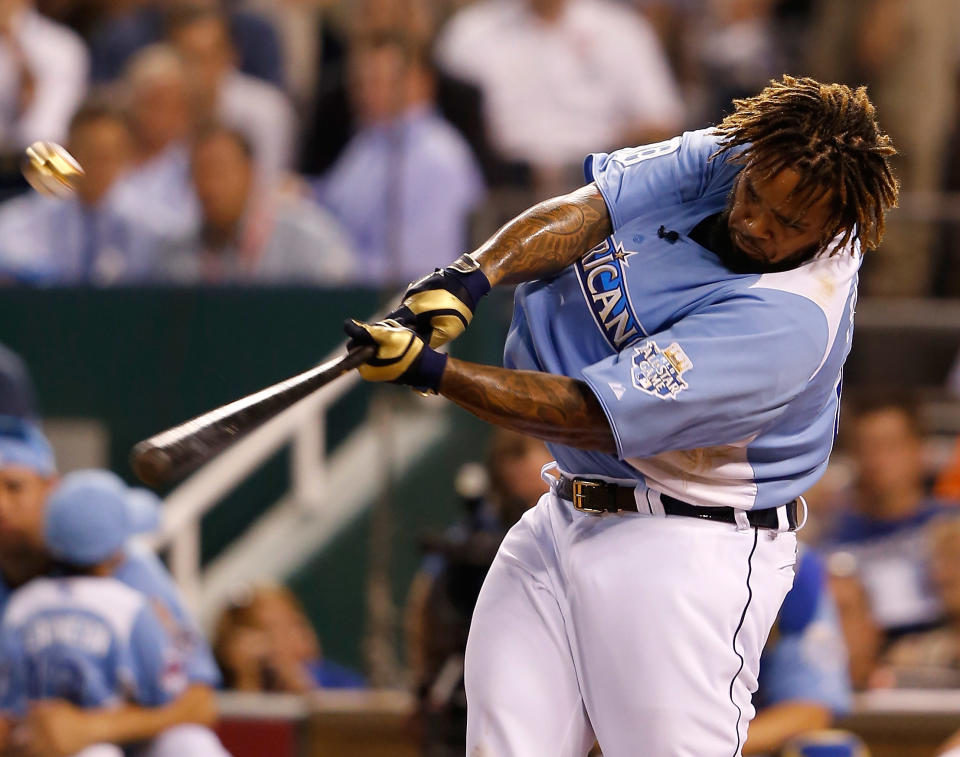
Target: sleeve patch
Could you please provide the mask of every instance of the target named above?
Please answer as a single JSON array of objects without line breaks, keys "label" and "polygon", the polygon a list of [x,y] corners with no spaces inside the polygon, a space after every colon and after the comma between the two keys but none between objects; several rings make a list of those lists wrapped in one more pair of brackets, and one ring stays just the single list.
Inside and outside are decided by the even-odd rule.
[{"label": "sleeve patch", "polygon": [[683,378],[683,374],[693,368],[693,364],[678,343],[674,342],[662,350],[654,340],[646,340],[634,349],[631,370],[631,377],[633,386],[643,392],[661,399],[675,399],[680,392],[688,388],[688,384]]}]

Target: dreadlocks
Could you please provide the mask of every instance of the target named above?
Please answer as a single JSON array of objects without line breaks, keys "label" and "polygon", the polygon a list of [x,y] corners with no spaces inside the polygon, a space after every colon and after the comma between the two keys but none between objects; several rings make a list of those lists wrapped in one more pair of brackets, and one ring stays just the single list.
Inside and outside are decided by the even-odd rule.
[{"label": "dreadlocks", "polygon": [[774,80],[756,96],[734,101],[735,110],[715,128],[724,141],[716,156],[740,146],[746,147],[730,159],[759,171],[766,179],[786,168],[797,170],[802,177],[794,192],[806,209],[827,191],[835,191],[834,209],[824,235],[825,241],[841,235],[835,249],[840,249],[854,236],[867,250],[876,248],[884,235],[884,212],[897,204],[898,186],[888,160],[896,151],[889,136],[879,130],[875,108],[868,98],[865,86],[854,89],[842,84],[822,84],[811,78],[796,78],[785,75],[781,81]]}]

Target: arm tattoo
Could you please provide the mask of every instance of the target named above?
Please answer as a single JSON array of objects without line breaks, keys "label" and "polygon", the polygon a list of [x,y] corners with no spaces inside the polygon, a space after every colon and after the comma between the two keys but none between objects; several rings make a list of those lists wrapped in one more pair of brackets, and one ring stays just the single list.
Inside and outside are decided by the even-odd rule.
[{"label": "arm tattoo", "polygon": [[610,425],[597,398],[584,382],[568,377],[532,371],[515,370],[475,364],[450,358],[441,380],[440,393],[476,416],[493,424],[548,441],[616,455],[616,446]]},{"label": "arm tattoo", "polygon": [[473,254],[492,284],[514,284],[551,275],[562,270],[605,239],[612,231],[610,216],[603,197],[595,184],[590,184],[567,195],[542,202],[529,209],[500,229]]}]

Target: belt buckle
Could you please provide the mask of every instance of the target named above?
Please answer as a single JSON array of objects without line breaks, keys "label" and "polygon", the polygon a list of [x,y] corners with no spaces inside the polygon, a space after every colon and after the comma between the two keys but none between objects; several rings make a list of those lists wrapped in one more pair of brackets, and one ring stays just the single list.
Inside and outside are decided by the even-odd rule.
[{"label": "belt buckle", "polygon": [[608,511],[605,509],[588,507],[583,504],[583,500],[587,495],[583,489],[598,489],[605,485],[605,482],[586,479],[579,479],[575,478],[571,480],[572,486],[572,503],[575,509],[582,512],[592,514],[602,514]]}]

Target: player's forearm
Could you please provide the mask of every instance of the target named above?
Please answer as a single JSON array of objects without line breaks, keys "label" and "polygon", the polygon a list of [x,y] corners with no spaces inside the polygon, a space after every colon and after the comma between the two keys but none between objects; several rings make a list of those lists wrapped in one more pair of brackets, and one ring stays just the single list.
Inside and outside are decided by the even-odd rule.
[{"label": "player's forearm", "polygon": [[747,740],[741,753],[745,756],[779,751],[789,739],[804,732],[826,728],[832,723],[832,714],[829,708],[821,704],[813,702],[783,702],[760,711],[750,723]]},{"label": "player's forearm", "polygon": [[214,691],[208,686],[196,684],[189,687],[179,698],[164,706],[156,707],[144,707],[129,705],[120,708],[88,711],[97,737],[92,743],[101,742],[124,744],[148,739],[174,726],[187,723],[213,727],[217,718],[217,707]]},{"label": "player's forearm", "polygon": [[476,364],[449,358],[440,383],[440,394],[482,419],[494,424],[547,441],[608,453],[616,453],[616,447],[609,423],[598,400],[585,383],[568,377],[531,371],[514,370]]},{"label": "player's forearm", "polygon": [[566,195],[537,204],[503,226],[473,254],[492,285],[515,284],[552,275],[562,270],[605,239],[613,231],[607,207],[596,185],[591,184]]}]

